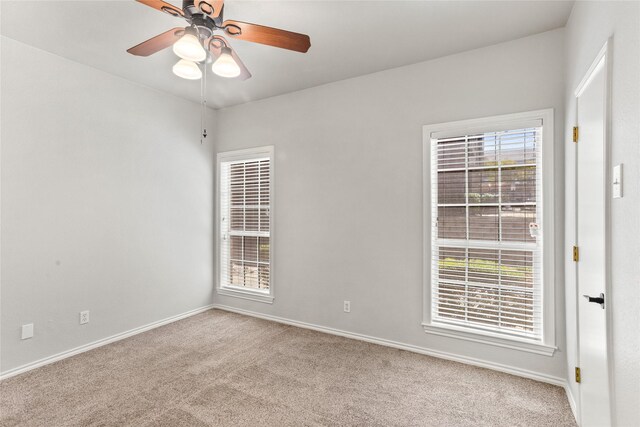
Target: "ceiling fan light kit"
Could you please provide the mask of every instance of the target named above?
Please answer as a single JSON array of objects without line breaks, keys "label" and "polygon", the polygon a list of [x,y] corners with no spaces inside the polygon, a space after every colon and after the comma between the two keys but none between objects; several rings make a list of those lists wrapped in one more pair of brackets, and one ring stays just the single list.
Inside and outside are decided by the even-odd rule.
[{"label": "ceiling fan light kit", "polygon": [[212,64],[212,71],[216,74],[222,77],[234,78],[240,75],[241,71],[240,67],[233,58],[231,54],[231,49],[224,45],[221,49],[222,52],[216,61]]},{"label": "ceiling fan light kit", "polygon": [[192,80],[199,80],[202,76],[202,72],[199,67],[195,62],[185,59],[180,59],[172,68],[173,73],[178,76],[185,79]]},{"label": "ceiling fan light kit", "polygon": [[310,44],[309,36],[301,34],[244,22],[223,19],[224,0],[183,0],[182,9],[161,0],[135,0],[141,3],[175,17],[185,19],[189,25],[184,28],[175,28],[152,38],[129,49],[128,52],[137,56],[149,56],[172,45],[174,51],[181,59],[173,68],[174,73],[183,78],[194,80],[202,78],[202,72],[196,63],[213,61],[212,71],[221,77],[247,79],[252,75],[223,36],[215,33],[219,31],[232,38],[271,46],[304,53],[308,51]]},{"label": "ceiling fan light kit", "polygon": [[173,52],[178,56],[183,59],[195,62],[200,62],[205,60],[207,56],[207,53],[201,44],[197,36],[197,32],[194,36],[192,27],[185,30],[185,35],[181,37],[178,41],[173,44]]}]

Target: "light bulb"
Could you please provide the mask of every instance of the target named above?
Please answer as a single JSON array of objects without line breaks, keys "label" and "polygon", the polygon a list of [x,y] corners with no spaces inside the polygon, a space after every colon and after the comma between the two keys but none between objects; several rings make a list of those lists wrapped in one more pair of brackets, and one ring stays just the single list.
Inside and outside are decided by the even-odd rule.
[{"label": "light bulb", "polygon": [[231,78],[239,76],[241,72],[241,69],[231,55],[231,49],[223,45],[221,54],[218,58],[212,65],[212,71],[216,74],[223,77]]},{"label": "light bulb", "polygon": [[200,69],[196,63],[184,59],[180,59],[172,68],[173,73],[182,78],[192,80],[196,80],[202,78],[202,73]]},{"label": "light bulb", "polygon": [[199,62],[206,59],[206,52],[200,43],[199,39],[194,35],[190,33],[187,33],[179,39],[173,46],[174,53],[183,59],[195,62]]}]

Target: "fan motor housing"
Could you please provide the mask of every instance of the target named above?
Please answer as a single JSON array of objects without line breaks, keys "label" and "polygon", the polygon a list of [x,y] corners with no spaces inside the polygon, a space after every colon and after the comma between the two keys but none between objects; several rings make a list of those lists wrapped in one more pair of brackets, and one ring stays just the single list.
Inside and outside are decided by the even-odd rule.
[{"label": "fan motor housing", "polygon": [[182,8],[184,12],[188,12],[187,11],[190,7],[196,10],[195,6],[194,5],[194,0],[183,0],[182,4]]},{"label": "fan motor housing", "polygon": [[187,19],[193,26],[197,28],[198,34],[202,37],[207,38],[214,34],[212,33],[217,27],[214,21],[208,17],[201,14],[193,15]]},{"label": "fan motor housing", "polygon": [[[211,32],[217,27],[221,27],[223,20],[222,10],[217,18],[214,19],[206,15],[194,5],[194,0],[183,0],[183,4],[182,8],[186,19],[191,23],[199,27],[207,27]],[[213,7],[206,1],[201,3],[201,7],[207,6],[213,10]]]}]

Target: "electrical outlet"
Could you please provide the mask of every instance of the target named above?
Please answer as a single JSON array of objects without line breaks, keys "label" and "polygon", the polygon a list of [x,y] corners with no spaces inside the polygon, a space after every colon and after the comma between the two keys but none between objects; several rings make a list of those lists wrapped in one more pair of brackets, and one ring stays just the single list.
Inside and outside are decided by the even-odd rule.
[{"label": "electrical outlet", "polygon": [[33,337],[34,333],[34,327],[33,322],[32,324],[28,324],[22,325],[22,332],[21,339],[23,340],[28,339]]},{"label": "electrical outlet", "polygon": [[80,324],[84,324],[89,323],[89,311],[84,311],[80,312]]},{"label": "electrical outlet", "polygon": [[345,312],[349,313],[350,311],[350,301],[344,301],[344,312]]}]

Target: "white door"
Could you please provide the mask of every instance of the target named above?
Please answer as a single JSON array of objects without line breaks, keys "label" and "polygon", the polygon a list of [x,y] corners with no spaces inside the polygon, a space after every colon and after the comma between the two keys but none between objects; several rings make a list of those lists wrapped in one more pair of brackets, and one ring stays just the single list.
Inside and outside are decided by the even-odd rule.
[{"label": "white door", "polygon": [[[577,243],[579,250],[579,260],[577,264],[579,364],[581,371],[580,393],[581,421],[582,427],[593,426],[607,426],[611,424],[609,392],[609,376],[607,350],[607,324],[608,296],[605,291],[608,274],[607,265],[607,216],[608,160],[606,139],[607,83],[606,54],[603,54],[590,70],[577,93],[577,121],[579,136],[576,146],[577,170]],[[604,293],[604,305],[589,299],[594,297],[598,298]]]}]

